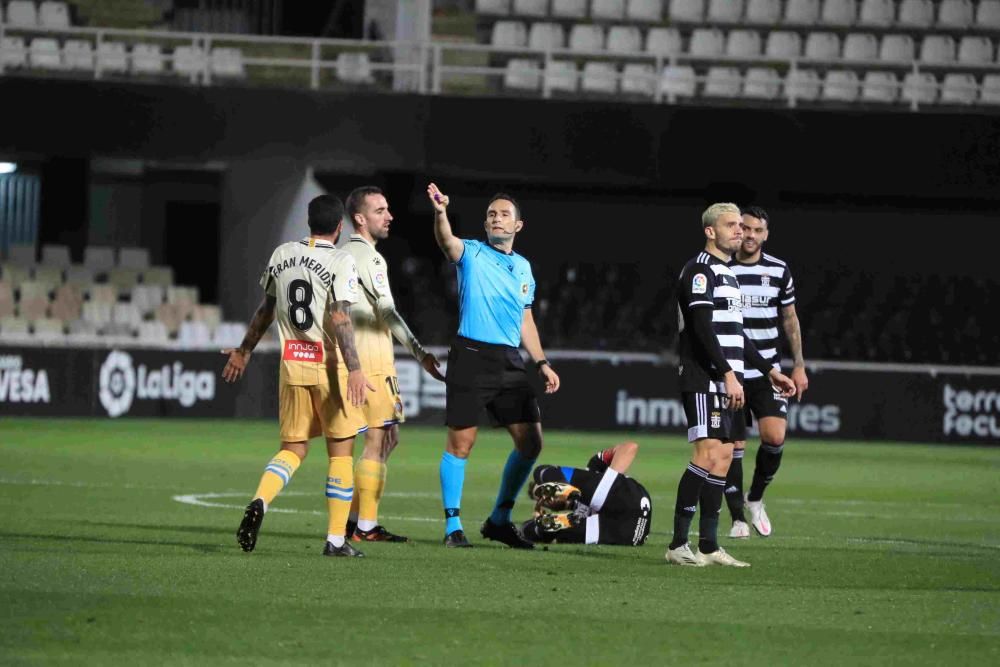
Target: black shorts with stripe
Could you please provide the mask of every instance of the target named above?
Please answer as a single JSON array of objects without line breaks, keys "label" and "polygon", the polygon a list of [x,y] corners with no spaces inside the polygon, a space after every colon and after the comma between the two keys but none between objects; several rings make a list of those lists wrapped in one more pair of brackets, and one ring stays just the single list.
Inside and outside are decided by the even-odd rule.
[{"label": "black shorts with stripe", "polygon": [[540,421],[540,412],[535,391],[529,383],[525,365],[518,349],[509,346],[485,343],[459,336],[454,340],[449,352],[446,380],[446,425],[457,428],[479,426],[485,413],[493,425],[504,426],[517,423],[536,423]]},{"label": "black shorts with stripe", "polygon": [[683,392],[682,399],[688,426],[688,438],[689,442],[707,438],[720,440],[725,443],[746,440],[746,419],[743,409],[736,410],[723,407],[728,404],[728,399],[724,394],[692,392]]},{"label": "black shorts with stripe", "polygon": [[750,380],[745,380],[744,389],[746,400],[746,420],[747,426],[752,425],[754,419],[759,420],[764,417],[775,417],[783,419],[787,419],[788,400],[775,390],[768,378],[757,378]]}]

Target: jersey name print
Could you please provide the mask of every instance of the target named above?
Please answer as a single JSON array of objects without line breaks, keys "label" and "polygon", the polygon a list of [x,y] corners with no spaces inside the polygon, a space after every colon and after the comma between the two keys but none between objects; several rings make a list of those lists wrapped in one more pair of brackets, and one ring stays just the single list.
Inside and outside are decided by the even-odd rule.
[{"label": "jersey name print", "polygon": [[[759,260],[752,264],[743,264],[735,260],[729,264],[740,283],[742,299],[744,326],[747,337],[753,341],[762,357],[770,361],[773,367],[780,370],[779,334],[780,308],[795,304],[795,289],[790,270],[785,262],[769,254],[762,253]],[[746,380],[761,378],[762,374],[756,368],[747,368],[745,375]]]}]

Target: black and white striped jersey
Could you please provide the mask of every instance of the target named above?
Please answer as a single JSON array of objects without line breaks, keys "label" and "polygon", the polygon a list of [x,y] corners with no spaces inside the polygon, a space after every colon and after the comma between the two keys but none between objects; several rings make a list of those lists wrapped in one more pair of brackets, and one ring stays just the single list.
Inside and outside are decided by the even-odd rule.
[{"label": "black and white striped jersey", "polygon": [[725,393],[723,371],[714,366],[703,343],[696,336],[691,319],[693,310],[700,308],[712,308],[712,328],[726,361],[741,382],[744,374],[743,325],[742,301],[738,279],[727,263],[703,251],[687,263],[681,273],[678,286],[679,358],[680,388],[682,392]]},{"label": "black and white striped jersey", "polygon": [[[784,261],[762,252],[759,260],[751,264],[742,263],[735,259],[730,263],[730,267],[739,280],[742,297],[744,329],[747,337],[752,340],[763,358],[770,361],[775,369],[780,368],[779,337],[779,327],[781,320],[781,308],[795,303],[795,286],[788,266]],[[764,377],[756,368],[746,368],[745,379],[750,380]]]}]

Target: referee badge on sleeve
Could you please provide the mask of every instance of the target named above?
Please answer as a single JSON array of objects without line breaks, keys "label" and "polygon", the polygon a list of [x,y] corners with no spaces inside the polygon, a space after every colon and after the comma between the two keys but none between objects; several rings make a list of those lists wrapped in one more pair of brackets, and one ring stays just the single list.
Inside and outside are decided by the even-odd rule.
[{"label": "referee badge on sleeve", "polygon": [[707,277],[703,274],[700,273],[695,275],[692,281],[692,294],[705,294],[707,290]]},{"label": "referee badge on sleeve", "polygon": [[527,283],[522,283],[521,287],[521,291],[523,295],[527,295],[528,294],[529,286]]}]

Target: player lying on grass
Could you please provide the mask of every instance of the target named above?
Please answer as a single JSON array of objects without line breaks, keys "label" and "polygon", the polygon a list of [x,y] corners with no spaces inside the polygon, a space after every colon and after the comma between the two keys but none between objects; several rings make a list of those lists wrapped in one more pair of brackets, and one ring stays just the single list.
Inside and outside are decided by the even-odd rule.
[{"label": "player lying on grass", "polygon": [[599,452],[588,461],[586,469],[545,465],[535,467],[528,491],[536,503],[536,516],[522,525],[522,533],[526,539],[536,542],[630,545],[643,545],[650,531],[652,507],[649,493],[639,482],[625,475],[634,460],[639,448],[638,443],[626,442]]}]

